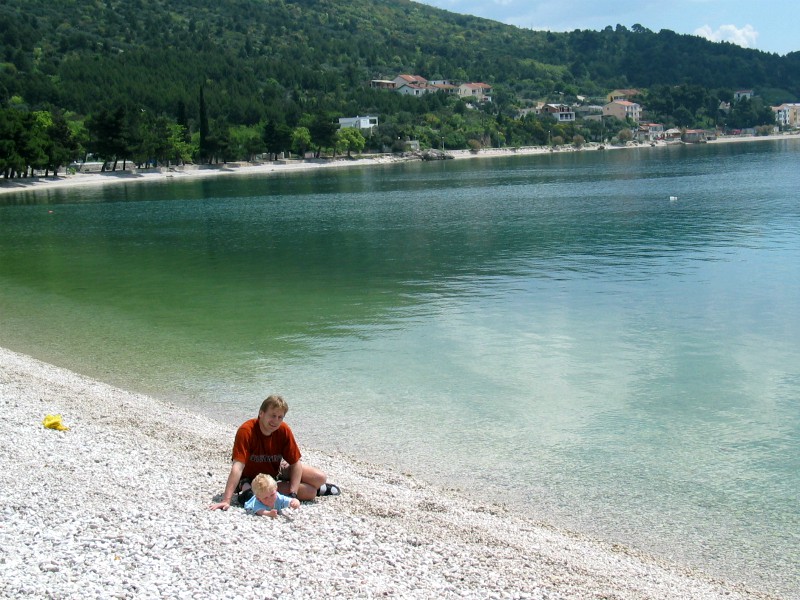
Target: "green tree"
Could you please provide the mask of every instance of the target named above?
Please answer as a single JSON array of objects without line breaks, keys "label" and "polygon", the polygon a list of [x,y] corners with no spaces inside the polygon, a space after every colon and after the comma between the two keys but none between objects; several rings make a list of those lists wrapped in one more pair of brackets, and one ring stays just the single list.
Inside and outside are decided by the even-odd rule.
[{"label": "green tree", "polygon": [[276,155],[280,152],[278,143],[277,124],[274,120],[269,120],[264,124],[263,139],[266,150],[271,155]]},{"label": "green tree", "polygon": [[234,157],[252,161],[256,155],[261,153],[265,150],[266,145],[263,139],[262,130],[260,126],[256,125],[250,126],[241,125],[230,128],[230,134],[231,152]]},{"label": "green tree", "polygon": [[680,127],[689,127],[693,125],[696,119],[694,115],[684,106],[679,106],[672,115],[675,123]]},{"label": "green tree", "polygon": [[616,137],[620,143],[627,143],[633,139],[633,135],[631,130],[627,125],[620,130],[618,132]]},{"label": "green tree", "polygon": [[764,105],[759,98],[750,99],[744,98],[734,103],[731,108],[726,121],[728,127],[735,129],[754,128],[760,125],[771,125],[775,123],[775,118],[770,107]]},{"label": "green tree", "polygon": [[52,115],[51,123],[47,130],[48,142],[46,146],[47,161],[48,169],[52,170],[54,176],[57,175],[59,168],[66,165],[72,160],[76,158],[79,150],[79,145],[77,141],[73,136],[71,131],[62,113],[59,110]]},{"label": "green tree", "polygon": [[265,124],[264,131],[264,141],[266,146],[267,152],[275,156],[281,153],[289,151],[292,146],[292,130],[285,124],[270,120]]},{"label": "green tree", "polygon": [[336,134],[338,130],[338,125],[328,113],[320,113],[315,115],[311,124],[308,129],[313,143],[317,148],[317,157],[319,157],[321,152],[324,148],[335,148],[336,140]]},{"label": "green tree", "polygon": [[65,114],[64,115],[72,140],[77,144],[76,158],[85,158],[90,141],[90,135],[88,130],[84,121],[74,115]]},{"label": "green tree", "polygon": [[298,127],[293,130],[291,138],[291,149],[302,158],[306,152],[311,146],[312,140],[309,130],[305,127]]},{"label": "green tree", "polygon": [[200,162],[209,162],[213,153],[213,149],[209,139],[209,125],[207,109],[205,101],[204,88],[201,84],[199,91],[199,147],[198,152]]},{"label": "green tree", "polygon": [[192,155],[197,152],[191,143],[186,141],[187,137],[186,127],[177,123],[169,124],[168,145],[170,158],[178,165],[183,164],[191,160]]},{"label": "green tree", "polygon": [[173,150],[170,138],[172,132],[171,128],[172,124],[166,116],[160,115],[156,116],[145,112],[138,120],[138,130],[135,137],[136,143],[131,147],[132,157],[137,164],[158,164],[167,162],[173,156]]},{"label": "green tree", "polygon": [[227,162],[235,159],[234,147],[231,136],[231,131],[230,126],[219,120],[212,122],[211,133],[208,138],[208,148],[211,152],[211,156],[214,162]]},{"label": "green tree", "polygon": [[22,149],[25,143],[26,130],[24,120],[24,115],[20,110],[12,109],[0,109],[0,171],[5,179],[11,178],[25,170],[26,164]]},{"label": "green tree", "polygon": [[22,154],[27,167],[39,170],[45,170],[48,166],[48,154],[47,152],[50,141],[48,130],[53,124],[52,115],[47,111],[36,111],[25,115],[24,121],[27,132],[22,150]]},{"label": "green tree", "polygon": [[87,120],[86,126],[90,135],[89,150],[104,162],[102,170],[105,171],[107,162],[113,161],[112,171],[116,170],[117,163],[120,157],[125,157],[129,149],[126,137],[126,120],[127,112],[124,106],[121,105],[114,109],[102,109]]},{"label": "green tree", "polygon": [[336,150],[341,153],[346,152],[349,158],[352,152],[361,152],[365,148],[366,141],[361,131],[355,128],[341,128],[336,132],[335,139]]}]

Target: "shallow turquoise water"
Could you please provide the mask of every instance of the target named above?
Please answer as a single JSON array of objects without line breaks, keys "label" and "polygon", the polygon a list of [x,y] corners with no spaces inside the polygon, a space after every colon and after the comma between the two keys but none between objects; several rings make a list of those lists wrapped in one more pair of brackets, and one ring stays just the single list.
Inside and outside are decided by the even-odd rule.
[{"label": "shallow turquoise water", "polygon": [[0,196],[0,344],[111,382],[176,401],[235,423],[252,415],[264,394],[278,390],[291,401],[290,421],[305,444],[347,452],[452,485],[483,488],[533,516],[681,560],[789,597],[799,597],[800,505],[800,144],[793,140],[402,165],[264,178],[248,177]]}]

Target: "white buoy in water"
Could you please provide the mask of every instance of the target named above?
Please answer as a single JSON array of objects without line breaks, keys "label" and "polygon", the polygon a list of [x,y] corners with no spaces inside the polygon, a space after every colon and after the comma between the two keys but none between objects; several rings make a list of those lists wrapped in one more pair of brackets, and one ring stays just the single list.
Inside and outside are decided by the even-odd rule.
[{"label": "white buoy in water", "polygon": [[674,202],[678,200],[678,197],[676,196],[670,196],[669,199],[672,202]]}]

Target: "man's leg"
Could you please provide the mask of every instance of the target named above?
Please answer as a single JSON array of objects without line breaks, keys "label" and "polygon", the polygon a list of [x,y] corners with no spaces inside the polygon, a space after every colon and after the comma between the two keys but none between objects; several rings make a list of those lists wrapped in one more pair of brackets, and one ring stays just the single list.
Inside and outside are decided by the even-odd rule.
[{"label": "man's leg", "polygon": [[[301,500],[313,500],[317,495],[317,491],[327,482],[327,475],[319,469],[301,463],[302,472],[300,485],[297,491],[297,497]],[[282,494],[286,495],[290,492],[289,471],[289,465],[283,462],[279,476],[278,491]]]}]

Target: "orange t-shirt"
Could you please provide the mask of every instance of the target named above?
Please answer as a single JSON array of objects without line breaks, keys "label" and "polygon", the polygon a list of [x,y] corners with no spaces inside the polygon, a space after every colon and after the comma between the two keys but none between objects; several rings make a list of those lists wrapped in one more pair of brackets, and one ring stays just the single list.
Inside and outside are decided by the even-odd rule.
[{"label": "orange t-shirt", "polygon": [[232,460],[246,463],[241,477],[251,479],[260,473],[265,473],[277,478],[280,468],[281,460],[285,460],[290,466],[300,460],[301,454],[290,427],[284,421],[272,435],[266,436],[261,432],[257,417],[247,421],[237,430],[232,453]]}]

